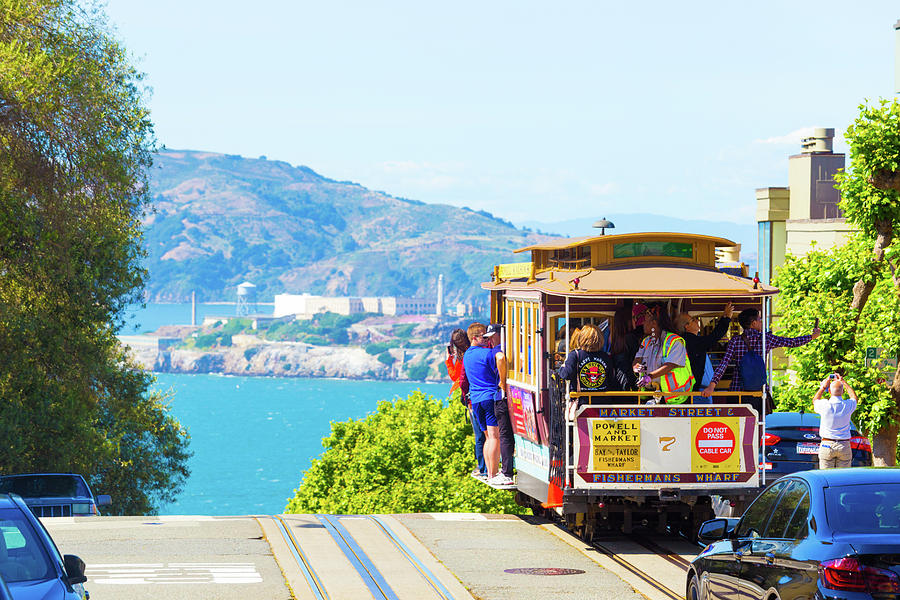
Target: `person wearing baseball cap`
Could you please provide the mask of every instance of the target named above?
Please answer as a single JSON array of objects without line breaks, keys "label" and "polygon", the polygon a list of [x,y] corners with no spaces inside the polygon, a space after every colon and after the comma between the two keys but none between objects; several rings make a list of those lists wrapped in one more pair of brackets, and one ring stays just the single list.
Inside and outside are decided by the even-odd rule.
[{"label": "person wearing baseball cap", "polygon": [[[502,482],[508,485],[503,475],[499,473],[500,447],[498,424],[494,409],[496,399],[506,397],[506,375],[504,367],[502,379],[498,366],[497,351],[493,347],[493,339],[498,337],[499,327],[492,327],[490,333],[482,323],[472,323],[467,329],[467,336],[472,344],[463,357],[464,368],[469,384],[469,389],[472,406],[472,418],[486,435],[484,446],[484,456],[487,469],[487,482],[491,485],[498,485]],[[505,367],[505,356],[502,365]]]}]

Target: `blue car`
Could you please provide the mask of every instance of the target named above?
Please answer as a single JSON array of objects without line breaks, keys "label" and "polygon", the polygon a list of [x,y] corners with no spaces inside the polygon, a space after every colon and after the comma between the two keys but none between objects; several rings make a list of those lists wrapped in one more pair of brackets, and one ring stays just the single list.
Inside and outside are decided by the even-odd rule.
[{"label": "blue car", "polygon": [[742,599],[779,600],[877,600],[896,599],[900,593],[900,468],[847,468],[796,472],[777,480],[755,499],[740,518],[714,519],[701,524],[698,538],[708,545],[692,562],[686,578],[686,600],[737,600]]},{"label": "blue car", "polygon": [[84,574],[86,564],[75,555],[62,556],[47,531],[22,500],[14,494],[0,494],[0,577],[6,588],[0,592],[0,599],[7,593],[14,600],[40,600],[52,598],[63,600],[85,600],[86,594],[82,584],[87,580]]},{"label": "blue car", "polygon": [[21,497],[37,517],[82,516],[94,516],[100,514],[98,507],[111,504],[111,498],[107,495],[99,495],[95,498],[83,477],[77,474],[51,473],[25,474],[0,476],[0,493],[12,493]]}]

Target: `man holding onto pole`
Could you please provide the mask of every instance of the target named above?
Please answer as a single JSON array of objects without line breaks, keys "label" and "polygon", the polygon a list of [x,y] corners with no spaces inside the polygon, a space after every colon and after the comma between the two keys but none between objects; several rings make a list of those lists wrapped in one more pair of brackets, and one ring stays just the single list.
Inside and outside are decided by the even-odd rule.
[{"label": "man holding onto pole", "polygon": [[[710,383],[701,393],[705,398],[711,396],[730,362],[734,358],[735,365],[734,374],[729,389],[731,391],[742,391],[747,389],[744,385],[740,366],[743,356],[751,351],[766,359],[763,355],[763,342],[762,321],[759,311],[754,308],[743,310],[738,316],[738,320],[743,329],[742,335],[733,337],[729,342],[725,353],[714,374]],[[772,348],[787,347],[798,347],[808,343],[820,335],[820,331],[817,325],[811,334],[795,337],[784,337],[775,335],[770,331],[765,333],[765,347],[767,354]],[[763,414],[763,405],[760,398],[751,398],[750,402],[759,413]]]}]

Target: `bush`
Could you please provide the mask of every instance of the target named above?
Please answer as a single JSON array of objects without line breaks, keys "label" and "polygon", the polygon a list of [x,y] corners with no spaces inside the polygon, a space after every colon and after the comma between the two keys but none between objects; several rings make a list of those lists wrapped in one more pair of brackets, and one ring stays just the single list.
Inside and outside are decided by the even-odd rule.
[{"label": "bush", "polygon": [[396,362],[396,358],[392,356],[389,352],[385,351],[377,356],[377,360],[383,364],[390,366]]},{"label": "bush", "polygon": [[474,438],[465,418],[465,408],[458,402],[447,404],[416,390],[406,398],[379,402],[376,412],[363,419],[332,423],[331,435],[323,439],[324,453],[312,463],[285,509],[287,513],[359,514],[425,512],[479,512],[525,514],[527,510],[515,504],[514,493],[492,489],[468,475],[474,464]]},{"label": "bush", "polygon": [[430,369],[429,365],[423,362],[415,363],[407,369],[407,375],[410,379],[420,381],[425,380],[429,373]]}]

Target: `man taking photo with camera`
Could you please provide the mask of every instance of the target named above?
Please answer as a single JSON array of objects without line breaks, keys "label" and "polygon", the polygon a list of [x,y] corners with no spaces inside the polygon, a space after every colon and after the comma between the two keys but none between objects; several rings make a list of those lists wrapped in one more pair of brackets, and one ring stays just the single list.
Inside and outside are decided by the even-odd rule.
[{"label": "man taking photo with camera", "polygon": [[[820,469],[833,468],[846,468],[851,466],[852,452],[850,443],[851,433],[851,417],[857,406],[857,397],[851,386],[838,374],[832,373],[823,380],[813,399],[814,411],[820,415],[820,445],[818,453]],[[826,390],[830,392],[830,397],[822,398]],[[850,398],[844,398],[845,389]]]}]

